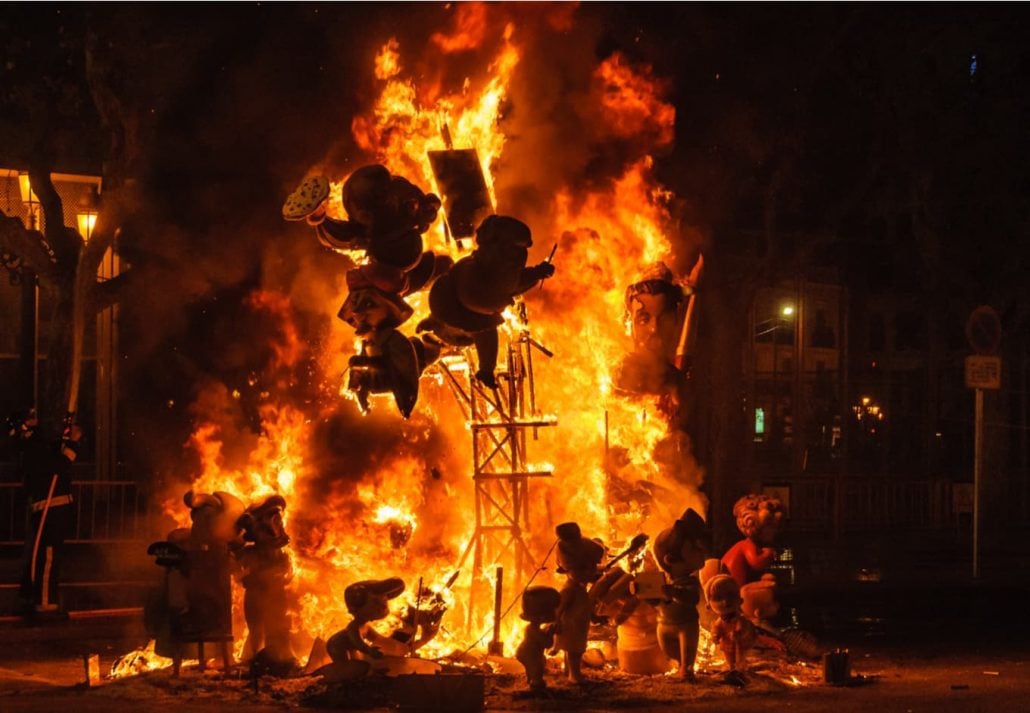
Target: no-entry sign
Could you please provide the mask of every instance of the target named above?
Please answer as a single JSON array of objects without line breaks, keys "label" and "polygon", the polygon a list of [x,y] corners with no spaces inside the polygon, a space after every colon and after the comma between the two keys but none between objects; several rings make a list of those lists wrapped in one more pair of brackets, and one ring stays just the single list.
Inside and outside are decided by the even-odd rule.
[{"label": "no-entry sign", "polygon": [[965,358],[965,385],[969,388],[996,390],[1001,388],[1001,371],[1002,363],[1000,357],[979,355],[970,355]]},{"label": "no-entry sign", "polygon": [[983,355],[993,355],[997,353],[1000,346],[1002,334],[1001,320],[998,314],[992,307],[984,305],[973,310],[968,319],[965,328],[966,336],[971,348],[977,353]]}]

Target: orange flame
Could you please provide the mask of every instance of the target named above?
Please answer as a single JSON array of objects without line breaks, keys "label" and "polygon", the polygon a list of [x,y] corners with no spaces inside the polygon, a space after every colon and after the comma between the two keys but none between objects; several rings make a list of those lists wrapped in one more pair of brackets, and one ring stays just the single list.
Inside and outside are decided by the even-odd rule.
[{"label": "orange flame", "polygon": [[[683,440],[662,414],[656,398],[622,396],[612,389],[615,368],[630,347],[625,322],[624,290],[648,264],[677,257],[671,241],[670,194],[654,180],[651,154],[643,151],[617,176],[588,190],[567,186],[556,194],[536,235],[558,234],[557,276],[526,296],[533,338],[554,350],[554,360],[540,359],[535,371],[539,416],[555,414],[558,427],[543,430],[530,443],[530,458],[555,470],[555,478],[531,484],[530,546],[539,557],[549,548],[554,523],[576,519],[587,534],[614,537],[663,529],[689,505],[703,511],[699,470]],[[358,484],[334,483],[327,492],[308,493],[316,469],[308,460],[315,417],[287,407],[265,406],[261,413],[264,432],[256,438],[243,466],[227,465],[222,434],[212,422],[199,425],[189,442],[202,463],[193,485],[197,491],[230,490],[251,503],[278,492],[291,503],[314,497],[318,507],[314,515],[286,507],[286,525],[291,537],[299,625],[309,634],[326,637],[346,623],[342,594],[345,585],[362,578],[403,576],[411,594],[420,576],[429,585],[440,588],[469,542],[473,528],[470,429],[439,373],[422,379],[419,407],[410,422],[389,421],[413,443],[429,432],[443,434],[447,453],[382,453]],[[406,69],[397,39],[389,38],[375,58],[374,72],[381,91],[368,112],[352,119],[352,134],[363,153],[426,189],[437,190],[426,152],[447,147],[441,130],[446,125],[456,147],[477,149],[492,196],[494,172],[507,145],[501,113],[521,54],[516,25],[506,24],[484,75],[467,78],[460,90],[419,86]],[[649,67],[637,67],[615,54],[596,69],[597,115],[611,138],[646,139],[650,151],[672,142],[675,111]],[[430,45],[445,56],[482,47],[490,22],[490,6],[479,4],[459,4],[452,32],[433,34]],[[648,507],[634,505],[617,513],[607,503],[607,445],[621,449],[620,476],[654,485],[662,497]],[[483,613],[466,632],[463,597],[446,594],[453,605],[440,636],[427,650],[436,653],[469,645],[491,620]],[[282,364],[297,364],[300,344],[296,329],[286,328],[280,336],[275,358]],[[427,249],[452,252],[440,219],[426,236]],[[254,298],[253,307],[285,314],[287,302],[267,294]],[[341,375],[349,351],[323,354],[329,374]],[[409,329],[426,310],[424,294],[408,298],[417,309]],[[328,212],[342,218],[338,178]],[[334,322],[334,346],[349,341],[346,326]],[[511,641],[517,629],[514,615],[504,620],[504,639]],[[505,330],[510,338],[523,328],[511,312]],[[188,519],[177,499],[167,506],[183,524]],[[434,474],[441,458],[452,467],[445,478]],[[554,582],[554,576],[544,571],[537,583]],[[512,601],[517,591],[507,590],[504,601]],[[664,448],[673,455],[656,456]]]}]

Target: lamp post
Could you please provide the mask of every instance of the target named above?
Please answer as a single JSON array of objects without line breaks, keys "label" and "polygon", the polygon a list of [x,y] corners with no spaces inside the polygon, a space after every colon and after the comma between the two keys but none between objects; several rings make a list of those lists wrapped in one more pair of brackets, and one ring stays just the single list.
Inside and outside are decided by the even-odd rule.
[{"label": "lamp post", "polygon": [[77,223],[78,231],[85,243],[89,241],[96,224],[99,208],[99,197],[95,186],[90,186],[88,192],[84,194],[77,204]]},{"label": "lamp post", "polygon": [[[774,369],[774,389],[778,405],[781,396],[779,385],[778,354],[778,329],[782,327],[793,326],[793,319],[795,312],[795,308],[793,304],[788,303],[781,306],[780,315],[782,319],[778,321],[774,333],[774,347],[773,351]],[[785,412],[779,420],[779,431],[782,442],[778,445],[783,446],[788,422],[791,430],[790,435],[792,444],[795,436],[794,431],[794,417],[795,405],[793,397],[791,403],[791,412],[789,418]]]},{"label": "lamp post", "polygon": [[21,199],[26,205],[28,211],[29,229],[36,230],[38,198],[32,190],[28,172],[20,172],[18,176]]}]

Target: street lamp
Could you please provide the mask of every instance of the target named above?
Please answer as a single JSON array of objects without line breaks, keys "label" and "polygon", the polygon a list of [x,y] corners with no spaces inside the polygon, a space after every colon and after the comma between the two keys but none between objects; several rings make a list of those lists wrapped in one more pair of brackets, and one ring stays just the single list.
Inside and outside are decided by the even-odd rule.
[{"label": "street lamp", "polygon": [[38,199],[32,189],[28,172],[20,172],[18,176],[19,182],[19,187],[22,200],[27,206],[29,222],[29,229],[33,231],[36,227]]},{"label": "street lamp", "polygon": [[[788,330],[792,333],[794,328],[793,322],[796,308],[790,303],[784,303],[780,309],[780,315],[782,319],[778,320],[773,330],[773,387],[775,403],[774,410],[776,411],[775,416],[778,422],[781,441],[778,445],[782,447],[786,445],[788,423],[791,429],[790,439],[793,440],[793,415],[789,415],[785,412],[781,414],[779,410],[780,399],[778,354],[779,340],[779,329]],[[791,398],[791,413],[795,409],[794,398]],[[796,353],[793,358],[797,359],[798,355]]]},{"label": "street lamp", "polygon": [[88,192],[84,194],[77,204],[77,220],[78,232],[83,237],[84,242],[88,242],[95,227],[99,209],[99,197],[95,186],[90,186]]}]

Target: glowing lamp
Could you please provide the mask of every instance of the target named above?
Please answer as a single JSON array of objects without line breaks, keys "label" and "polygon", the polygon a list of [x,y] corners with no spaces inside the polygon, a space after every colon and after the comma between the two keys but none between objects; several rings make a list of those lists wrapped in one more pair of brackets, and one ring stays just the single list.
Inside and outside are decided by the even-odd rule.
[{"label": "glowing lamp", "polygon": [[784,305],[781,310],[781,314],[785,317],[789,317],[793,316],[794,312],[794,307],[791,305]]},{"label": "glowing lamp", "polygon": [[31,209],[34,204],[38,202],[38,198],[32,190],[28,172],[20,172],[18,176],[20,190],[22,201],[28,205]]},{"label": "glowing lamp", "polygon": [[34,230],[36,226],[37,215],[36,208],[38,204],[38,198],[34,193],[31,187],[28,172],[20,172],[18,176],[19,187],[22,200],[27,206],[29,225],[29,229]]},{"label": "glowing lamp", "polygon": [[78,231],[84,241],[88,242],[92,235],[98,215],[99,199],[95,187],[91,186],[87,194],[84,194],[77,206],[77,223]]}]

